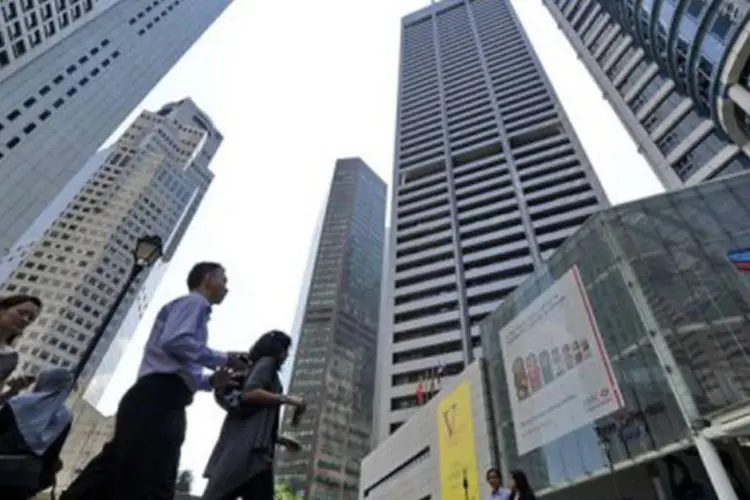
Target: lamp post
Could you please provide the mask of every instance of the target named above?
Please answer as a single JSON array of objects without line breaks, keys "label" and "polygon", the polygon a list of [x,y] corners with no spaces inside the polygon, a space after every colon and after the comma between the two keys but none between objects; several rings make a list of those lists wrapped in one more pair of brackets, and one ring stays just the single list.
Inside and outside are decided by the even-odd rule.
[{"label": "lamp post", "polygon": [[93,337],[87,346],[73,372],[75,382],[79,379],[86,365],[89,361],[121,303],[129,290],[133,282],[140,272],[154,264],[163,255],[163,245],[160,236],[149,235],[140,237],[137,241],[132,253],[133,261],[129,274],[125,282],[114,301],[99,325]]}]

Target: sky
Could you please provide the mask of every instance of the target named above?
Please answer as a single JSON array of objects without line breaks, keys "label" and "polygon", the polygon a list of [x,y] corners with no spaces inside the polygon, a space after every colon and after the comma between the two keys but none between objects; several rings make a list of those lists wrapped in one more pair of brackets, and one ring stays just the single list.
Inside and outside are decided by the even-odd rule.
[{"label": "sky", "polygon": [[[325,198],[336,158],[359,156],[389,183],[393,166],[400,29],[400,17],[429,4],[429,0],[332,0],[302,1],[236,0],[216,23],[155,88],[113,136],[117,137],[142,109],[156,110],[166,103],[190,96],[210,117],[226,138],[210,168],[217,175],[120,363],[100,408],[106,414],[113,413],[120,397],[134,381],[146,337],[159,307],[185,292],[185,277],[192,264],[203,259],[222,262],[227,270],[230,292],[224,303],[215,309],[210,326],[210,346],[220,349],[246,350],[259,335],[272,328],[291,330],[316,223]],[[613,205],[663,191],[599,90],[539,0],[512,1],[603,184]],[[222,414],[209,395],[199,394],[188,412],[189,428],[180,463],[200,477],[222,423]],[[204,487],[200,479],[194,484],[198,492]]]}]

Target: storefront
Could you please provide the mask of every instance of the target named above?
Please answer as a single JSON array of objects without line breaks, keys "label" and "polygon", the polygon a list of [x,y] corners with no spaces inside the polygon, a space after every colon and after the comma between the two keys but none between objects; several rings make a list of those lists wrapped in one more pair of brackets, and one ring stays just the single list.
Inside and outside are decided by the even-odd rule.
[{"label": "storefront", "polygon": [[482,344],[487,366],[492,409],[498,428],[501,469],[523,468],[541,497],[552,499],[642,500],[699,499],[740,500],[750,498],[750,449],[745,446],[750,435],[750,273],[750,173],[612,208],[591,219],[548,260],[547,264],[505,299],[503,305],[482,324]]}]

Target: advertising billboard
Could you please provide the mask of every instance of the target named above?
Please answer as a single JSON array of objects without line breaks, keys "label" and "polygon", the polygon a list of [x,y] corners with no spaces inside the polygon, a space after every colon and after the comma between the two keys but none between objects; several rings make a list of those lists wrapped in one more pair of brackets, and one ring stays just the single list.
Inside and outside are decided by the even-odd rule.
[{"label": "advertising billboard", "polygon": [[741,249],[737,249],[730,251],[727,255],[729,259],[745,284],[750,288],[750,248],[745,248]]},{"label": "advertising billboard", "polygon": [[616,411],[625,406],[577,267],[573,267],[544,292],[499,332],[519,455],[525,454],[596,420]]},{"label": "advertising billboard", "polygon": [[480,500],[479,477],[477,466],[473,420],[471,404],[471,383],[467,380],[458,385],[438,402],[436,412],[438,435],[438,441],[441,500]]}]

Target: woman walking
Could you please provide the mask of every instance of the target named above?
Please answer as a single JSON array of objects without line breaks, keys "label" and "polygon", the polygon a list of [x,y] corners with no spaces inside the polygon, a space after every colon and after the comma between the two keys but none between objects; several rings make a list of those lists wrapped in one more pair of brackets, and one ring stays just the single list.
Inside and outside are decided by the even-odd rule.
[{"label": "woman walking", "polygon": [[238,407],[227,412],[219,438],[207,465],[204,475],[209,481],[202,500],[274,500],[273,460],[275,445],[283,445],[294,452],[298,447],[295,442],[278,438],[280,410],[282,405],[305,407],[301,400],[283,394],[283,389],[278,373],[287,357],[292,339],[281,331],[272,331],[265,334],[254,344],[249,353],[249,363],[251,367],[242,387]]},{"label": "woman walking", "polygon": [[0,411],[0,454],[16,456],[23,461],[23,469],[19,475],[0,470],[0,488],[2,500],[25,500],[54,484],[55,475],[60,468],[59,456],[71,426],[72,415],[66,406],[66,401],[73,389],[74,381],[71,372],[64,369],[57,368],[41,372],[33,392],[13,397]]},{"label": "woman walking", "polygon": [[13,295],[0,299],[0,407],[9,399],[28,387],[34,382],[34,377],[26,376],[12,378],[11,376],[17,367],[20,357],[13,347],[14,342],[21,336],[26,327],[30,325],[38,316],[41,310],[42,304],[41,300],[36,297],[24,295]]},{"label": "woman walking", "polygon": [[511,470],[511,493],[510,500],[536,500],[536,497],[532,490],[525,474],[519,470]]}]

